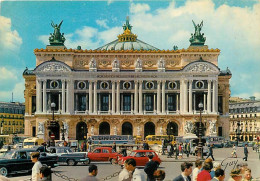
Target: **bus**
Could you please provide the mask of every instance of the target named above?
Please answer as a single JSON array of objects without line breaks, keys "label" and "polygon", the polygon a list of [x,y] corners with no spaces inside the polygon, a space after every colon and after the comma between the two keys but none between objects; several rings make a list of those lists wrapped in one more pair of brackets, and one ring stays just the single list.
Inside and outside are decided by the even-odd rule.
[{"label": "bus", "polygon": [[224,137],[220,136],[206,136],[202,138],[205,138],[208,146],[212,144],[214,145],[212,146],[219,148],[223,148],[224,146],[224,141],[225,141]]},{"label": "bus", "polygon": [[133,136],[131,135],[92,135],[94,136],[90,136],[89,139],[90,140],[92,141],[92,144],[113,144],[114,141],[117,144],[135,144],[135,141]]},{"label": "bus", "polygon": [[34,148],[32,147],[43,145],[41,144],[45,142],[43,139],[35,137],[33,137],[31,138],[24,139],[23,146],[23,148]]},{"label": "bus", "polygon": [[141,136],[134,136],[135,145],[136,144],[141,144],[142,142],[143,141]]},{"label": "bus", "polygon": [[162,140],[170,140],[172,144],[176,144],[176,137],[175,137],[172,135],[147,135],[145,139],[148,144],[160,144],[160,145],[162,144]]}]

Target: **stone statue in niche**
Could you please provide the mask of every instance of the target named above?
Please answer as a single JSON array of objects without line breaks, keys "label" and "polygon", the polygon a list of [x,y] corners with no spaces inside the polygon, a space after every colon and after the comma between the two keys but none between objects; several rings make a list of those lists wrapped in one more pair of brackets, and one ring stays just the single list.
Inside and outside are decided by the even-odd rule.
[{"label": "stone statue in niche", "polygon": [[136,71],[142,71],[142,60],[139,58],[138,58],[135,63],[135,67]]},{"label": "stone statue in niche", "polygon": [[63,123],[63,127],[65,131],[65,135],[66,133],[68,136],[69,131],[69,127],[68,123],[64,121]]},{"label": "stone statue in niche", "polygon": [[96,71],[96,60],[93,58],[92,58],[89,63],[89,70],[92,71]]},{"label": "stone statue in niche", "polygon": [[194,127],[192,122],[191,121],[187,121],[184,127],[186,133],[192,133]]},{"label": "stone statue in niche", "polygon": [[140,136],[140,126],[138,126],[137,129],[137,135]]},{"label": "stone statue in niche", "polygon": [[38,134],[44,134],[44,123],[40,122],[38,124]]},{"label": "stone statue in niche", "polygon": [[91,129],[90,133],[91,131],[91,135],[94,135],[94,126],[92,124]]},{"label": "stone statue in niche", "polygon": [[157,66],[158,64],[158,71],[163,72],[165,71],[165,62],[163,58],[160,58],[158,61]]},{"label": "stone statue in niche", "polygon": [[119,71],[120,66],[119,61],[117,58],[115,58],[112,63],[112,71],[116,72]]},{"label": "stone statue in niche", "polygon": [[118,127],[114,126],[114,135],[117,135],[117,128]]},{"label": "stone statue in niche", "polygon": [[209,126],[209,130],[210,134],[216,134],[216,120],[209,121],[210,125]]}]

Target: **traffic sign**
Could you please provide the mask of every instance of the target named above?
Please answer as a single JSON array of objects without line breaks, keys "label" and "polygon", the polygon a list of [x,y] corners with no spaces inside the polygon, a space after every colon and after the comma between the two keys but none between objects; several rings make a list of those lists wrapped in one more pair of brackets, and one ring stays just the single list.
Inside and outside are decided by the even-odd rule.
[{"label": "traffic sign", "polygon": [[50,138],[54,140],[55,139],[55,135],[53,133],[52,135],[51,133]]}]

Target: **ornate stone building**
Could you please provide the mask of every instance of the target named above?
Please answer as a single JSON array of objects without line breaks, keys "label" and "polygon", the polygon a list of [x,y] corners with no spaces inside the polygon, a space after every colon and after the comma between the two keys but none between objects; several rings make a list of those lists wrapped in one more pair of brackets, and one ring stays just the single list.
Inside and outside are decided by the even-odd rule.
[{"label": "ornate stone building", "polygon": [[257,136],[260,136],[260,100],[256,101],[254,96],[250,97],[250,100],[240,99],[231,99],[235,101],[230,102],[229,110],[230,116],[230,139],[236,141],[238,136],[240,141],[252,141],[256,140]]},{"label": "ornate stone building", "polygon": [[0,134],[23,134],[24,132],[24,117],[25,105],[21,103],[17,102],[0,102]]},{"label": "ornate stone building", "polygon": [[[55,133],[56,139],[60,139],[61,131],[65,128],[65,139],[83,139],[90,135],[106,134],[115,135],[140,135],[144,137],[151,134],[162,135],[168,134],[182,136],[190,132],[196,132],[199,120],[199,103],[203,102],[202,118],[204,129],[204,135],[212,135],[229,136],[229,112],[228,102],[230,94],[229,83],[232,74],[228,69],[223,71],[218,68],[218,57],[220,53],[220,49],[210,49],[204,44],[205,39],[200,32],[202,23],[199,30],[195,24],[195,32],[190,40],[191,44],[188,49],[179,50],[175,45],[173,50],[160,50],[138,39],[136,35],[132,33],[132,27],[127,20],[123,27],[123,33],[114,41],[94,50],[82,50],[80,46],[76,49],[67,49],[63,44],[65,39],[59,31],[51,35],[50,44],[44,49],[35,49],[36,65],[34,70],[25,70],[23,75],[25,79],[25,98],[26,102],[25,127],[25,134],[43,136],[47,141],[51,132]],[[55,102],[54,116],[55,124],[53,127],[51,103]],[[56,36],[58,41],[53,43]]]}]

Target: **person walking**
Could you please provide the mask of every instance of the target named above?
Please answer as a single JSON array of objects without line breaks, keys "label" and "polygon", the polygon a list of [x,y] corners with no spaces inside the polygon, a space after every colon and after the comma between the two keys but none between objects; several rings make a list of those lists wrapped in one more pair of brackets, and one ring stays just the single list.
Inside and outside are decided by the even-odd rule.
[{"label": "person walking", "polygon": [[116,147],[116,143],[114,141],[113,144],[112,149],[115,153],[117,151]]},{"label": "person walking", "polygon": [[172,157],[173,147],[171,143],[170,142],[167,146],[167,150],[168,154],[167,158]]},{"label": "person walking", "polygon": [[190,150],[190,143],[187,143],[186,146],[186,152],[187,158],[189,158]]},{"label": "person walking", "polygon": [[144,181],[145,179],[145,178],[141,171],[137,168],[136,167],[136,161],[134,159],[130,158],[125,161],[125,168],[120,172],[118,181],[133,181],[131,180],[138,181]]},{"label": "person walking", "polygon": [[32,169],[32,179],[30,180],[35,181],[40,181],[40,169],[42,166],[41,162],[38,160],[40,156],[40,153],[38,152],[32,152],[31,155],[31,160],[34,164],[33,168]]},{"label": "person walking", "polygon": [[215,171],[215,175],[213,179],[210,181],[224,181],[225,177],[225,174],[223,169],[220,168]]},{"label": "person walking", "polygon": [[83,181],[98,181],[98,179],[96,177],[97,173],[98,175],[98,170],[97,166],[92,164],[92,165],[89,166],[88,171],[89,169],[89,174],[85,177],[82,179],[80,180]]},{"label": "person walking", "polygon": [[200,171],[202,167],[202,161],[201,160],[197,160],[195,161],[195,165],[196,169],[195,167],[192,173],[192,181],[197,181],[197,178],[198,174]]},{"label": "person walking", "polygon": [[[211,144],[209,148],[209,152],[208,155],[206,159],[209,158],[210,155],[213,161],[215,160],[213,156],[213,144]],[[203,153],[202,152],[202,154],[203,154]]]},{"label": "person walking", "polygon": [[232,153],[231,152],[232,157],[237,158],[236,150],[237,148],[235,144],[233,144],[233,148]]},{"label": "person walking", "polygon": [[155,181],[154,174],[155,171],[157,170],[158,166],[156,162],[151,159],[153,159],[153,155],[151,154],[148,155],[149,160],[146,164],[144,168],[144,170],[147,175],[147,181]]},{"label": "person walking", "polygon": [[190,162],[185,162],[181,164],[181,169],[182,173],[180,175],[173,179],[173,181],[191,181],[191,177],[190,176],[192,172],[192,168],[193,164]]},{"label": "person walking", "polygon": [[145,150],[149,150],[149,146],[147,142],[144,140],[143,145],[143,149]]},{"label": "person walking", "polygon": [[245,144],[244,149],[244,153],[245,157],[242,159],[245,161],[247,161],[248,155],[248,150],[247,146],[249,145]]},{"label": "person walking", "polygon": [[51,169],[47,166],[42,166],[40,169],[40,175],[41,181],[52,181],[51,173],[52,173]]},{"label": "person walking", "polygon": [[204,163],[203,170],[199,173],[197,177],[197,181],[208,181],[212,179],[210,173],[210,172],[212,168],[212,164],[208,163]]}]

